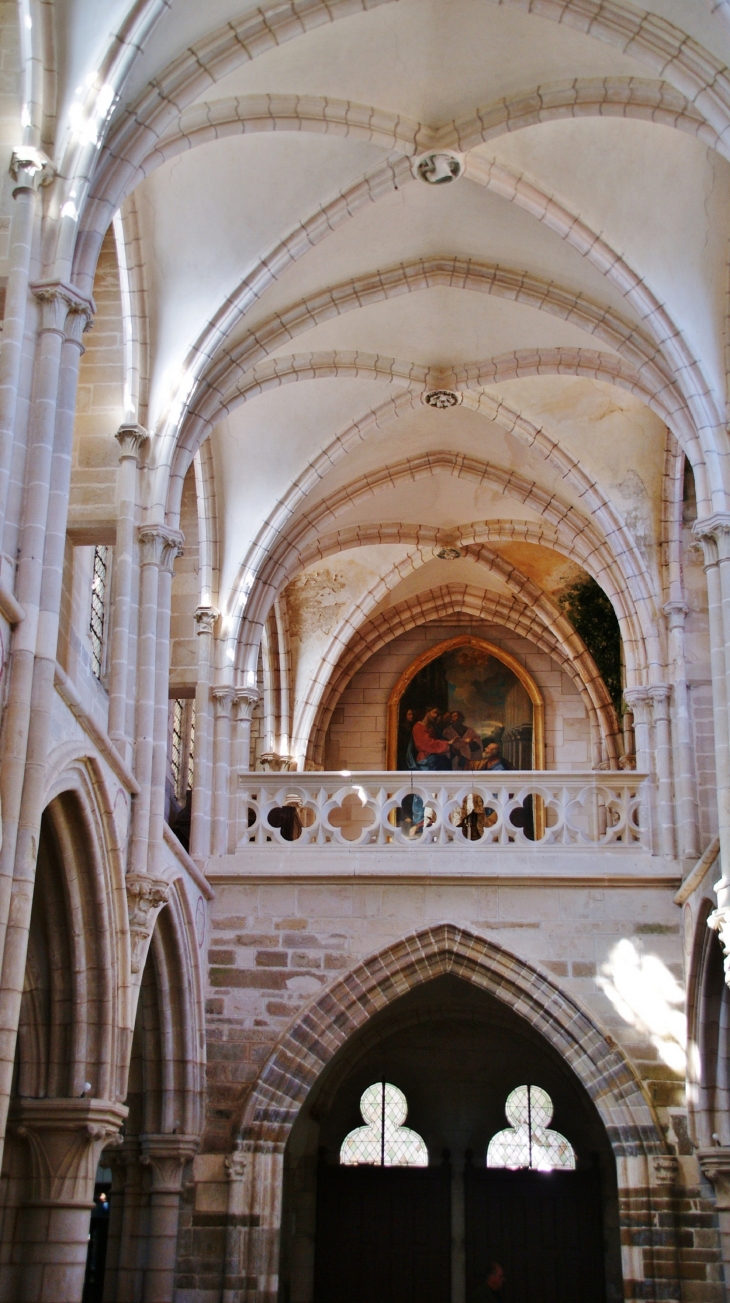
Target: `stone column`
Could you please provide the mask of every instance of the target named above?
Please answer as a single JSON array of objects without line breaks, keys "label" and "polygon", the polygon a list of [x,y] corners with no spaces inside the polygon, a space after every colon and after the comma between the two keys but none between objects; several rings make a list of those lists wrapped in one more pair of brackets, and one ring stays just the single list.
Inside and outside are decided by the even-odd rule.
[{"label": "stone column", "polygon": [[684,629],[688,608],[683,601],[669,601],[663,608],[668,622],[670,655],[673,666],[673,699],[674,709],[673,722],[675,737],[674,756],[677,792],[678,819],[678,848],[680,856],[684,858],[697,859],[700,853],[699,838],[698,800],[693,759],[694,752],[689,710],[689,699],[686,672]]},{"label": "stone column", "polygon": [[650,845],[654,850],[656,839],[656,814],[654,808],[654,780],[655,767],[652,762],[650,720],[651,722],[651,702],[647,687],[636,687],[624,690],[624,697],[633,715],[636,762],[636,767],[639,772],[649,774],[649,790],[644,800],[642,812],[642,821],[648,829]]},{"label": "stone column", "polygon": [[101,1100],[56,1098],[52,1099],[24,1099],[13,1103],[12,1126],[28,1145],[27,1193],[18,1215],[13,1255],[21,1270],[18,1303],[79,1303],[83,1287],[96,1171],[101,1151],[117,1133],[128,1111],[124,1106]]},{"label": "stone column", "polygon": [[121,1144],[104,1152],[101,1157],[101,1163],[111,1169],[112,1179],[109,1201],[109,1222],[104,1277],[104,1299],[116,1303],[117,1297],[118,1274],[122,1245],[122,1230],[128,1165],[124,1145]]},{"label": "stone column", "polygon": [[174,1277],[182,1180],[185,1164],[192,1160],[199,1146],[198,1137],[168,1134],[147,1134],[140,1137],[141,1154],[140,1161],[150,1171],[149,1214],[147,1237],[147,1262],[144,1280],[143,1303],[170,1303],[174,1296]]},{"label": "stone column", "polygon": [[[725,588],[727,581],[727,562],[729,517],[716,516],[694,523],[693,532],[702,545],[708,595],[717,796],[720,845],[721,877],[716,889],[720,907],[730,904],[730,754],[728,748],[728,660],[725,632]],[[727,619],[730,623],[730,608]]]},{"label": "stone column", "polygon": [[215,711],[214,772],[212,815],[211,853],[215,855],[225,854],[227,850],[228,834],[230,764],[231,752],[231,717],[234,692],[232,688],[227,686],[216,686],[212,690]]},{"label": "stone column", "polygon": [[204,859],[210,854],[211,836],[210,808],[213,788],[212,775],[213,722],[211,706],[211,676],[213,660],[214,628],[219,613],[215,607],[201,606],[195,611],[198,639],[198,677],[196,689],[195,706],[194,782],[192,804],[191,839],[190,848],[193,858]]},{"label": "stone column", "polygon": [[661,854],[672,859],[675,854],[673,789],[672,774],[672,751],[669,712],[670,688],[666,685],[652,685],[648,690],[653,712],[655,743],[656,747],[656,768],[658,783],[658,840]]},{"label": "stone column", "polygon": [[16,628],[8,700],[4,722],[2,774],[3,843],[0,855],[0,934],[2,942],[0,1025],[0,1136],[4,1136],[11,1085],[35,876],[39,832],[46,792],[45,780],[54,692],[55,659],[62,585],[62,571],[70,482],[76,390],[83,335],[94,306],[66,286],[44,284],[35,288],[44,312],[45,328],[38,345],[40,356],[34,381],[33,430],[26,481],[26,495],[17,588],[26,595],[26,619]]},{"label": "stone column", "polygon": [[730,1290],[730,1148],[718,1147],[713,1149],[697,1150],[697,1156],[702,1172],[714,1187],[715,1202],[718,1218],[725,1285],[726,1290]]},{"label": "stone column", "polygon": [[253,1303],[271,1303],[278,1295],[278,1271],[283,1171],[283,1147],[273,1142],[250,1140],[236,1150],[236,1180],[232,1179],[229,1189],[229,1234],[231,1238],[231,1253],[227,1257],[226,1268],[227,1276],[223,1296],[224,1303],[239,1303],[245,1296]]},{"label": "stone column", "polygon": [[141,788],[133,803],[131,841],[129,859],[130,871],[139,877],[147,872],[151,809],[151,797],[156,716],[156,684],[159,578],[161,568],[168,552],[179,548],[181,535],[160,525],[142,526],[138,533],[140,548],[140,585],[137,684],[137,704],[135,728],[135,773]]},{"label": "stone column", "polygon": [[240,1286],[242,1225],[246,1214],[244,1180],[247,1159],[240,1138],[233,1152],[225,1158],[225,1164],[228,1180],[228,1190],[224,1268],[221,1298],[222,1303],[239,1303],[241,1292]]},{"label": "stone column", "polygon": [[[144,1231],[143,1218],[147,1198],[143,1188],[143,1169],[140,1163],[140,1144],[138,1136],[125,1137],[118,1151],[118,1163],[125,1176],[119,1178],[122,1190],[120,1203],[110,1208],[110,1237],[113,1228],[119,1246],[110,1244],[107,1253],[104,1289],[104,1303],[137,1303],[141,1295],[144,1270],[144,1257],[141,1243]],[[110,1258],[110,1247],[116,1255],[116,1271]]]},{"label": "stone column", "polygon": [[130,674],[129,655],[135,561],[135,515],[137,496],[137,480],[140,453],[148,440],[147,432],[141,426],[134,424],[123,424],[115,435],[120,447],[120,465],[117,478],[117,523],[113,573],[113,594],[110,651],[108,733],[126,763],[130,764],[132,743],[128,721],[129,688],[133,680]]},{"label": "stone column", "polygon": [[[236,688],[234,698],[234,730],[232,752],[232,768],[234,773],[250,769],[251,732],[252,714],[260,695],[257,688]],[[230,784],[229,827],[235,842],[237,825],[237,792],[235,784]],[[229,851],[236,849],[229,839]]]},{"label": "stone column", "polygon": [[155,710],[151,805],[148,858],[148,872],[155,873],[161,868],[160,857],[162,848],[165,805],[165,790],[168,762],[169,673],[170,663],[170,627],[173,571],[175,559],[183,550],[183,535],[178,531],[167,530],[167,545],[163,551],[159,568],[155,678]]},{"label": "stone column", "polygon": [[30,269],[39,187],[53,181],[54,171],[49,159],[40,150],[30,147],[20,147],[12,153],[10,171],[16,183],[12,193],[15,201],[11,227],[7,285],[0,354],[0,520],[5,520],[7,506],[9,479],[15,433],[18,392],[19,388],[28,302]]}]

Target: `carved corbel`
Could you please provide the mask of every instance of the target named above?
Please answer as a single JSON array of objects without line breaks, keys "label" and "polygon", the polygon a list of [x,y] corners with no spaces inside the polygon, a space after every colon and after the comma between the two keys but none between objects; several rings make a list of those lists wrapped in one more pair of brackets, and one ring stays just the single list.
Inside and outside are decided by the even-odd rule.
[{"label": "carved corbel", "polygon": [[673,1186],[676,1182],[679,1170],[679,1161],[678,1156],[667,1154],[653,1156],[652,1161],[655,1180],[657,1184],[667,1186]]},{"label": "carved corbel", "polygon": [[119,445],[120,451],[119,455],[120,461],[131,459],[138,462],[142,451],[148,443],[149,439],[147,430],[139,424],[131,422],[121,424],[114,437]]},{"label": "carved corbel", "polygon": [[295,765],[295,759],[291,755],[272,752],[267,752],[262,754],[259,758],[262,767],[265,772],[287,772],[292,771]]},{"label": "carved corbel", "polygon": [[199,606],[194,613],[194,619],[197,626],[197,635],[213,635],[215,624],[219,616],[219,610],[212,606]]},{"label": "carved corbel", "polygon": [[126,879],[126,886],[129,916],[131,948],[131,971],[136,974],[140,971],[146,952],[147,944],[152,933],[158,912],[166,904],[169,897],[170,885],[166,881],[141,876]]},{"label": "carved corbel", "polygon": [[55,177],[56,171],[49,157],[41,150],[31,146],[23,145],[13,150],[9,170],[15,182],[14,194],[20,190],[27,189],[36,190],[40,187],[45,187],[51,184]]},{"label": "carved corbel", "polygon": [[730,1210],[730,1148],[724,1147],[718,1147],[713,1149],[697,1150],[697,1156],[702,1172],[714,1187],[716,1208],[720,1211]]},{"label": "carved corbel", "polygon": [[707,926],[717,932],[724,954],[724,967],[726,984],[730,985],[730,905],[718,908],[711,913],[707,920]]}]

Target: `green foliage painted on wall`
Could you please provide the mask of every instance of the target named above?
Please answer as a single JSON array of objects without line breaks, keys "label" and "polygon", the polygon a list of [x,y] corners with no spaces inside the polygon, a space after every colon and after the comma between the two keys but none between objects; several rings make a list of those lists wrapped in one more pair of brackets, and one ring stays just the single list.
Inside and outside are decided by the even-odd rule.
[{"label": "green foliage painted on wall", "polygon": [[612,603],[593,577],[586,576],[566,589],[557,599],[559,605],[585,643],[599,670],[613,702],[617,715],[621,718],[622,679],[621,672],[621,641],[619,625]]}]

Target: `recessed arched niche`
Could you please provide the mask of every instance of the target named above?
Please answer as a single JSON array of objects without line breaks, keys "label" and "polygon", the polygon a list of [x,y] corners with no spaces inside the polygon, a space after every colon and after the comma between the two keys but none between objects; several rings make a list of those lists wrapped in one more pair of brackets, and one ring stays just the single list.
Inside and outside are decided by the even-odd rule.
[{"label": "recessed arched niche", "polygon": [[[449,769],[453,772],[496,769],[541,770],[545,768],[544,703],[540,689],[525,667],[511,654],[495,644],[471,634],[463,634],[438,643],[417,657],[399,677],[388,699],[386,766],[389,770]],[[423,728],[433,733],[438,748],[429,753],[427,744],[418,746]],[[424,719],[431,706],[431,720]]]}]

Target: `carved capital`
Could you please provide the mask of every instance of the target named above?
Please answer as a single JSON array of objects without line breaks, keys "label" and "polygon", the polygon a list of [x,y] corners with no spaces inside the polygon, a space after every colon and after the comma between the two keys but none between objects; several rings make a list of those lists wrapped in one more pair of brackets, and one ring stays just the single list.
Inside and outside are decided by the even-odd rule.
[{"label": "carved capital", "polygon": [[289,772],[294,768],[295,762],[294,758],[290,755],[281,754],[273,752],[265,752],[259,758],[260,762],[265,772]]},{"label": "carved capital", "polygon": [[704,1175],[715,1188],[715,1201],[718,1211],[730,1210],[730,1148],[724,1147],[718,1147],[713,1149],[697,1150],[697,1157]]},{"label": "carved capital", "polygon": [[131,951],[131,971],[137,974],[141,969],[147,943],[151,935],[158,912],[168,901],[170,888],[169,884],[164,880],[140,876],[126,879],[126,887],[129,916]]},{"label": "carved capital", "polygon": [[214,631],[214,627],[220,613],[217,608],[210,606],[199,606],[194,613],[194,617],[197,627],[197,635],[212,635]]},{"label": "carved capital", "polygon": [[171,572],[177,556],[182,554],[184,538],[181,532],[161,525],[140,526],[138,533],[138,537],[140,545],[140,565],[156,565],[161,569]]},{"label": "carved capital", "polygon": [[705,568],[709,567],[730,556],[730,514],[719,512],[693,523],[693,534],[702,546]]},{"label": "carved capital", "polygon": [[214,711],[216,719],[230,718],[231,714],[234,697],[234,689],[228,685],[217,685],[211,688],[211,695],[214,702]]},{"label": "carved capital", "polygon": [[666,684],[656,684],[648,687],[647,691],[648,697],[651,703],[655,717],[660,718],[666,717],[668,705],[671,694],[671,686]]},{"label": "carved capital", "polygon": [[643,686],[636,686],[638,687],[626,688],[623,693],[626,703],[634,716],[645,717],[651,700],[649,687]]},{"label": "carved capital", "polygon": [[104,1100],[59,1098],[47,1099],[25,1099],[13,1100],[10,1124],[16,1135],[27,1142],[29,1152],[30,1202],[34,1204],[72,1207],[89,1205],[92,1199],[96,1172],[101,1151],[118,1136],[119,1130],[128,1113],[126,1106]]},{"label": "carved capital", "polygon": [[260,694],[258,689],[254,687],[240,687],[235,689],[234,698],[236,717],[239,721],[250,721],[252,718],[253,711],[260,698]]},{"label": "carved capital", "polygon": [[652,1159],[655,1180],[659,1185],[673,1186],[676,1182],[679,1170],[679,1159],[674,1155],[666,1155],[655,1155]]},{"label": "carved capital", "polygon": [[140,1138],[140,1163],[149,1169],[151,1176],[151,1193],[180,1194],[184,1167],[197,1153],[199,1146],[199,1138],[194,1136],[171,1134],[142,1134]]},{"label": "carved capital", "polygon": [[55,169],[51,161],[44,152],[31,146],[19,146],[12,152],[9,170],[16,183],[13,194],[24,189],[38,190],[38,188],[48,186],[53,180],[56,174]]},{"label": "carved capital", "polygon": [[137,463],[141,452],[149,437],[145,428],[135,423],[123,423],[114,436],[120,447],[120,461],[131,459]]},{"label": "carved capital", "polygon": [[678,600],[667,602],[662,608],[667,619],[669,630],[683,629],[689,608],[685,602]]},{"label": "carved capital", "polygon": [[56,333],[82,347],[80,338],[86,330],[90,329],[96,309],[93,299],[85,297],[74,287],[64,282],[48,280],[34,283],[31,288],[41,307],[40,333]]}]

